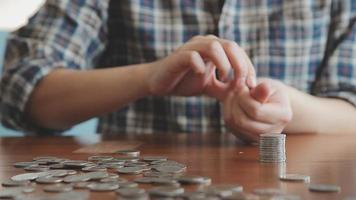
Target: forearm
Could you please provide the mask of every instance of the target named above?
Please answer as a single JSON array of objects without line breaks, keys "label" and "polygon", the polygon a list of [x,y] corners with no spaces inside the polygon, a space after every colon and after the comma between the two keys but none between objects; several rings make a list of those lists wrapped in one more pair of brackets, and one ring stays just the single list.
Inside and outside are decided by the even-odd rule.
[{"label": "forearm", "polygon": [[81,71],[77,71],[65,69],[59,69],[52,72],[39,83],[32,94],[26,108],[26,114],[30,120],[42,127],[54,129],[60,129],[67,128],[77,123],[95,116],[99,116],[112,111],[119,109],[136,100],[149,94],[149,89],[146,81],[148,76],[146,68],[148,64],[136,65],[126,67],[121,67],[95,70]]},{"label": "forearm", "polygon": [[340,99],[328,98],[316,97],[302,92],[290,87],[286,87],[291,101],[293,113],[293,117],[292,121],[288,124],[284,131],[287,133],[306,133],[329,134],[355,134],[356,128],[355,121],[356,123],[356,108],[352,105],[345,101]]}]

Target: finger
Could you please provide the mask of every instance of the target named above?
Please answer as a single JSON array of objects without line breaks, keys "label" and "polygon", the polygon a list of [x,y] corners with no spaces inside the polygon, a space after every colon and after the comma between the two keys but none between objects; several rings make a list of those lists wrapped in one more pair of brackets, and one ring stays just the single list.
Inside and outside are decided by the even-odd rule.
[{"label": "finger", "polygon": [[238,127],[246,131],[246,135],[247,134],[251,137],[256,137],[256,133],[259,134],[267,132],[272,129],[275,128],[275,124],[272,124],[256,121],[250,118],[247,114],[243,109],[241,103],[247,95],[249,97],[248,93],[246,94],[242,92],[240,95],[236,95],[233,100],[233,107],[232,105],[233,111],[232,110],[233,119],[233,123]]},{"label": "finger", "polygon": [[253,88],[256,87],[257,83],[256,78],[256,74],[255,69],[251,61],[251,60],[245,51],[245,50],[242,49],[242,54],[245,59],[246,62],[248,66],[247,68],[248,70],[246,84],[247,84],[249,88]]},{"label": "finger", "polygon": [[251,131],[245,129],[243,126],[242,122],[244,121],[243,118],[247,118],[246,117],[244,113],[239,106],[237,102],[237,94],[232,100],[231,113],[232,111],[232,118],[229,125],[232,127],[233,133],[242,139],[249,142],[253,141],[257,141],[258,139],[256,134],[251,134]]},{"label": "finger", "polygon": [[268,82],[262,82],[250,91],[251,96],[256,100],[261,103],[263,104],[264,103],[268,100],[269,96],[274,92],[271,86]]},{"label": "finger", "polygon": [[206,70],[205,64],[203,59],[198,52],[194,51],[186,51],[184,57],[186,56],[187,60],[188,63],[186,64],[190,65],[194,72],[198,74],[204,74]]},{"label": "finger", "polygon": [[240,104],[245,113],[247,114],[249,118],[255,121],[262,122],[262,123],[273,124],[277,125],[280,124],[290,121],[291,117],[291,113],[290,106],[288,106],[287,101],[285,104],[283,101],[274,103],[274,102],[262,104],[251,97],[252,98],[244,98],[240,100]]},{"label": "finger", "polygon": [[223,112],[224,120],[227,125],[231,123],[232,121],[232,100],[234,96],[233,92],[230,92],[224,100],[223,103]]},{"label": "finger", "polygon": [[242,78],[242,79],[246,79],[249,70],[248,68],[249,66],[245,56],[242,54],[244,54],[242,48],[236,43],[232,41],[224,40],[220,39],[222,40],[220,40],[223,45],[225,51],[228,57],[234,71],[234,76],[236,81],[237,81]]},{"label": "finger", "polygon": [[219,75],[221,76],[222,80],[226,80],[229,72],[232,67],[223,47],[219,41],[219,40],[204,37],[206,38],[202,39],[197,39],[192,41],[187,48],[197,50],[201,55],[203,57],[212,61],[216,66],[219,71]]}]

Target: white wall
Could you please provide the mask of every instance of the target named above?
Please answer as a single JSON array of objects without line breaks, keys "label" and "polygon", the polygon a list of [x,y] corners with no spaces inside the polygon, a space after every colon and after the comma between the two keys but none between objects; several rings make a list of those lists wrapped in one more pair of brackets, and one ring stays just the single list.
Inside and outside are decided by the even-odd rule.
[{"label": "white wall", "polygon": [[5,31],[11,31],[27,23],[27,19],[46,1],[42,0],[0,0],[0,30]]}]

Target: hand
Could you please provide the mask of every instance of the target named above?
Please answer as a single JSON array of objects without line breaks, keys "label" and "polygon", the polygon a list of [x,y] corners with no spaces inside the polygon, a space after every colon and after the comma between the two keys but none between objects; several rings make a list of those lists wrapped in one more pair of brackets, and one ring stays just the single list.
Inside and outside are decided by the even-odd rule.
[{"label": "hand", "polygon": [[254,89],[250,90],[244,85],[239,91],[230,92],[224,102],[224,119],[228,128],[230,128],[236,136],[249,142],[258,141],[260,134],[267,133],[281,133],[287,124],[292,118],[292,109],[285,85],[279,81],[268,79],[261,79],[258,85]]},{"label": "hand", "polygon": [[[246,53],[234,42],[218,38],[214,36],[196,36],[190,40],[166,58],[152,63],[151,72],[149,76],[149,88],[151,95],[172,95],[189,96],[205,94],[209,96],[214,97],[221,100],[224,99],[229,90],[230,86],[235,83],[243,81],[251,87],[255,87],[255,71]],[[217,79],[214,71],[218,70],[222,80],[227,80],[228,73],[232,68],[234,71],[234,81],[230,81],[226,83]]]}]

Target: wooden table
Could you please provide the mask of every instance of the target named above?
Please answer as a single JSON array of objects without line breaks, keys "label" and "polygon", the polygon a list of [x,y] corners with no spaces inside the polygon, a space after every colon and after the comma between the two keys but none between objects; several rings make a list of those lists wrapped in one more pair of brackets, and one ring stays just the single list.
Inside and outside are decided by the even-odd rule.
[{"label": "wooden table", "polygon": [[[142,142],[138,148],[142,155],[162,155],[174,160],[187,164],[188,168],[187,173],[197,175],[208,176],[213,179],[213,184],[225,183],[240,184],[244,186],[244,190],[249,192],[256,188],[266,187],[279,188],[289,193],[298,194],[305,199],[342,199],[348,196],[356,196],[356,135],[291,135],[287,136],[287,162],[283,164],[266,164],[258,162],[258,147],[254,146],[243,145],[230,134],[162,134],[160,135],[122,136],[116,137],[98,138],[96,142],[117,140],[123,143],[130,141]],[[18,173],[23,173],[23,169],[15,169],[12,164],[19,161],[30,161],[34,156],[49,155],[73,159],[84,159],[93,154],[73,153],[77,149],[85,146],[82,139],[71,137],[24,137],[22,138],[0,138],[0,180],[4,180]],[[278,178],[278,174],[283,172],[310,175],[312,183],[326,183],[340,185],[343,190],[339,193],[317,193],[309,192],[305,183],[282,182]],[[116,199],[115,193],[91,193],[91,199]]]}]

